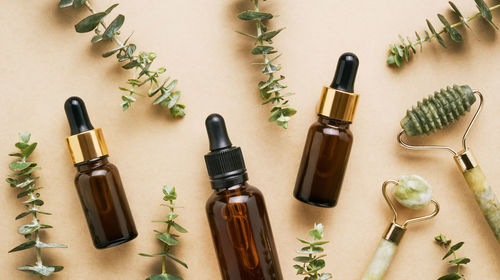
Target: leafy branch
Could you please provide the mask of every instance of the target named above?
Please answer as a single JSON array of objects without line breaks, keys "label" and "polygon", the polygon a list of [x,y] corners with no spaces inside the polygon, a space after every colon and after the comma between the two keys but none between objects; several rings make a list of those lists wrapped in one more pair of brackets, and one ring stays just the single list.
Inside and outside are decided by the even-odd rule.
[{"label": "leafy branch", "polygon": [[251,0],[254,5],[254,10],[248,10],[239,14],[238,18],[245,21],[254,21],[256,25],[256,34],[254,35],[241,32],[237,32],[243,35],[252,38],[255,42],[255,46],[251,52],[254,55],[261,55],[264,61],[253,63],[262,66],[262,73],[268,76],[267,81],[260,81],[258,85],[260,92],[260,97],[264,100],[263,104],[272,104],[271,114],[269,118],[269,122],[276,122],[280,126],[284,128],[288,128],[288,122],[292,116],[296,113],[295,109],[289,107],[289,100],[286,98],[294,93],[280,93],[284,89],[288,87],[281,82],[286,78],[282,75],[276,78],[277,73],[281,70],[281,64],[275,64],[276,59],[281,55],[270,56],[278,52],[270,45],[274,42],[271,40],[285,28],[269,31],[265,22],[273,18],[274,14],[261,12],[259,8],[259,0]]},{"label": "leafy branch", "polygon": [[49,243],[45,243],[40,240],[40,230],[52,228],[52,226],[45,224],[41,224],[38,215],[51,215],[51,213],[43,212],[38,208],[45,203],[40,198],[40,193],[38,192],[41,188],[36,186],[35,182],[40,178],[34,177],[33,173],[40,168],[34,163],[27,160],[37,146],[37,142],[29,144],[31,136],[30,133],[26,132],[20,135],[20,141],[14,145],[20,151],[8,155],[18,158],[15,162],[10,163],[9,168],[14,172],[6,180],[12,188],[19,190],[17,198],[25,198],[24,202],[26,211],[19,214],[15,219],[18,220],[27,216],[30,216],[32,220],[30,224],[21,225],[18,229],[18,233],[22,235],[28,240],[9,251],[9,253],[34,248],[36,253],[36,261],[34,265],[30,265],[18,267],[18,270],[32,274],[38,275],[40,279],[51,274],[62,270],[64,266],[47,266],[42,263],[41,248],[65,248],[68,246],[61,244]]},{"label": "leafy branch", "polygon": [[124,23],[125,17],[120,14],[108,25],[104,22],[104,18],[119,4],[115,4],[102,12],[96,12],[91,4],[89,0],[60,0],[59,4],[59,8],[71,7],[76,8],[85,7],[90,11],[91,15],[85,18],[75,25],[76,32],[83,33],[94,31],[95,33],[91,40],[92,43],[111,40],[117,45],[117,47],[103,54],[102,57],[109,57],[115,54],[119,63],[123,63],[122,68],[128,70],[135,69],[137,74],[135,78],[128,79],[127,83],[127,87],[118,87],[123,92],[121,105],[124,111],[130,108],[133,103],[136,102],[136,96],[144,96],[146,95],[138,90],[144,86],[149,89],[147,91],[147,96],[151,98],[155,97],[153,104],[168,108],[172,118],[181,117],[185,115],[185,105],[178,103],[180,96],[180,91],[176,90],[177,80],[170,81],[170,77],[164,78],[162,76],[166,71],[166,67],[161,67],[154,70],[150,69],[157,56],[154,52],[140,52],[136,54],[137,46],[132,43],[128,43],[131,35],[123,42],[119,39],[120,29]]},{"label": "leafy branch", "polygon": [[152,221],[155,222],[168,224],[165,232],[155,231],[156,235],[156,238],[162,242],[162,249],[161,253],[151,254],[140,253],[141,256],[152,257],[160,256],[162,260],[162,273],[153,275],[152,275],[145,280],[184,280],[179,276],[166,273],[167,257],[188,269],[187,264],[175,257],[170,251],[172,247],[179,244],[178,238],[178,234],[173,233],[174,228],[178,233],[185,233],[188,231],[174,221],[178,216],[174,209],[180,208],[173,203],[177,198],[177,194],[174,187],[163,186],[163,192],[164,196],[163,199],[169,204],[161,204],[170,210],[166,216],[167,220],[157,221]]},{"label": "leafy branch", "polygon": [[451,40],[457,43],[462,42],[462,36],[456,28],[462,25],[472,30],[469,24],[469,22],[479,17],[484,19],[496,29],[499,29],[492,20],[493,17],[491,12],[499,8],[500,8],[500,4],[490,7],[482,0],[474,0],[479,11],[470,17],[465,17],[460,11],[454,3],[450,1],[449,3],[454,13],[460,20],[459,22],[451,24],[443,15],[439,14],[437,15],[440,21],[444,26],[440,31],[436,31],[436,30],[429,20],[426,20],[429,31],[424,31],[425,36],[423,37],[417,32],[415,32],[416,39],[412,41],[409,37],[404,38],[400,35],[399,37],[400,43],[389,45],[389,55],[386,62],[390,65],[394,65],[401,67],[404,63],[409,61],[410,55],[415,55],[417,46],[419,46],[421,51],[424,43],[433,41],[431,40],[435,38],[442,47],[447,48],[447,46],[441,34],[448,34]]},{"label": "leafy branch", "polygon": [[326,257],[326,254],[320,254],[325,250],[320,246],[329,243],[329,241],[320,241],[323,237],[323,226],[320,222],[320,224],[315,224],[313,229],[309,230],[309,234],[312,238],[312,241],[308,241],[303,239],[297,238],[301,243],[307,244],[307,246],[300,249],[296,252],[306,256],[296,256],[293,260],[302,264],[299,265],[297,264],[293,266],[297,271],[297,275],[302,275],[304,280],[324,280],[332,278],[332,273],[323,273],[319,271],[324,268],[326,264],[324,259],[322,258]]},{"label": "leafy branch", "polygon": [[[450,280],[465,279],[464,275],[461,272],[461,265],[464,265],[470,262],[470,258],[457,258],[456,251],[460,249],[463,246],[464,242],[459,242],[450,247],[447,253],[444,255],[443,260],[447,258],[451,255],[453,255],[453,259],[449,261],[449,264],[456,265],[456,272],[445,275],[439,278],[438,280]],[[434,237],[435,241],[441,246],[445,248],[449,247],[451,243],[451,240],[449,240],[442,234]]]}]

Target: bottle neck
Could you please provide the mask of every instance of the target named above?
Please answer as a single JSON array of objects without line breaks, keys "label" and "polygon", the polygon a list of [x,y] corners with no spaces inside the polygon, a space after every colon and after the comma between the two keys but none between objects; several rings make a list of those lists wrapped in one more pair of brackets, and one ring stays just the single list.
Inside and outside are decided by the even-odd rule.
[{"label": "bottle neck", "polygon": [[214,188],[214,190],[216,193],[229,192],[237,192],[241,190],[246,188],[247,186],[246,180],[245,182],[244,182],[240,184],[233,185],[231,186],[218,188]]},{"label": "bottle neck", "polygon": [[211,178],[211,185],[214,190],[219,191],[225,189],[229,189],[239,185],[244,185],[248,179],[248,175],[246,171],[241,173],[237,173],[233,175],[222,177],[224,178]]},{"label": "bottle neck", "polygon": [[332,126],[345,129],[348,129],[351,122],[344,121],[335,119],[329,118],[320,114],[318,114],[318,122],[319,122],[325,125]]},{"label": "bottle neck", "polygon": [[101,157],[93,159],[92,159],[88,161],[77,164],[75,166],[79,172],[85,172],[99,167],[109,163],[108,159],[108,155],[106,155]]}]

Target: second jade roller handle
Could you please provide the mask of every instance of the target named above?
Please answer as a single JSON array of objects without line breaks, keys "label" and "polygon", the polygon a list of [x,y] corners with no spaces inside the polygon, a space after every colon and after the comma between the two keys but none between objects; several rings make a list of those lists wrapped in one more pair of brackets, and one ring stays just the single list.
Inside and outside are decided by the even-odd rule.
[{"label": "second jade roller handle", "polygon": [[207,202],[206,209],[216,252],[223,280],[283,280],[269,220],[262,194],[257,188],[247,184],[248,177],[240,147],[234,147],[229,139],[223,117],[217,114],[212,114],[206,118],[206,126],[208,134],[211,152],[204,156],[214,192]]},{"label": "second jade roller handle", "polygon": [[100,128],[94,129],[89,119],[83,100],[77,97],[70,97],[65,104],[65,109],[71,130],[71,136],[66,138],[73,162],[78,171],[75,179],[75,183],[80,200],[95,247],[99,249],[107,248],[118,245],[133,239],[138,235],[117,168],[112,164],[108,162],[108,151]]}]

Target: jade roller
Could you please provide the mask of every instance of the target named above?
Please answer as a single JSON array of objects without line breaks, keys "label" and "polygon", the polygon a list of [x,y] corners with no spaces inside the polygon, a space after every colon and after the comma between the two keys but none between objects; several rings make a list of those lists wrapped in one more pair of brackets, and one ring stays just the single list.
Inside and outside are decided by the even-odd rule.
[{"label": "jade roller", "polygon": [[[382,193],[386,201],[393,213],[393,219],[382,238],[374,255],[361,280],[378,280],[383,279],[397,250],[398,245],[407,229],[408,224],[429,219],[437,215],[439,211],[439,205],[436,201],[432,200],[432,188],[422,177],[415,175],[402,175],[398,181],[392,180],[385,181],[382,186]],[[431,214],[406,220],[404,223],[400,224],[397,222],[398,214],[392,202],[387,193],[387,187],[390,183],[394,185],[393,195],[398,203],[405,207],[412,209],[421,209],[433,202],[435,209]]]},{"label": "jade roller", "polygon": [[[407,149],[420,150],[446,150],[452,153],[454,158],[466,181],[474,195],[475,199],[494,234],[498,242],[500,242],[500,203],[497,197],[488,183],[485,176],[472,153],[466,142],[470,130],[482,108],[483,104],[483,96],[479,91],[473,90],[468,85],[460,86],[455,85],[436,92],[427,98],[425,98],[410,110],[408,110],[406,115],[401,121],[401,125],[403,129],[398,136],[398,140],[401,145]],[[432,132],[444,128],[455,121],[461,116],[470,110],[471,106],[476,100],[476,95],[480,98],[479,106],[465,132],[462,139],[462,150],[458,152],[451,148],[446,146],[434,145],[411,145],[401,140],[404,133],[407,137],[428,135]]]}]

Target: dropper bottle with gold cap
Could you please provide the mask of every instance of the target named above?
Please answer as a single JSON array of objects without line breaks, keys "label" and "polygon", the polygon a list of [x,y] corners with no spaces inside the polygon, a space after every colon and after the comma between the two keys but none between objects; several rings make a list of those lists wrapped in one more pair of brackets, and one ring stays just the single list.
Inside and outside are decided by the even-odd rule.
[{"label": "dropper bottle with gold cap", "polygon": [[75,183],[82,207],[87,220],[88,227],[95,247],[99,249],[108,248],[124,243],[133,239],[138,235],[117,168],[112,164],[108,162],[108,150],[100,128],[94,129],[89,119],[84,102],[78,97],[71,97],[64,103],[65,110],[71,130],[71,136],[66,138],[73,162],[78,171],[75,179]]},{"label": "dropper bottle with gold cap", "polygon": [[349,126],[353,120],[359,98],[358,94],[353,93],[354,83],[359,63],[358,58],[353,53],[345,53],[339,58],[334,79],[330,87],[323,87],[320,101],[317,109],[318,119],[309,129],[298,174],[294,191],[294,196],[301,201],[315,206],[326,207],[334,207],[337,203],[353,140],[353,136]]}]

